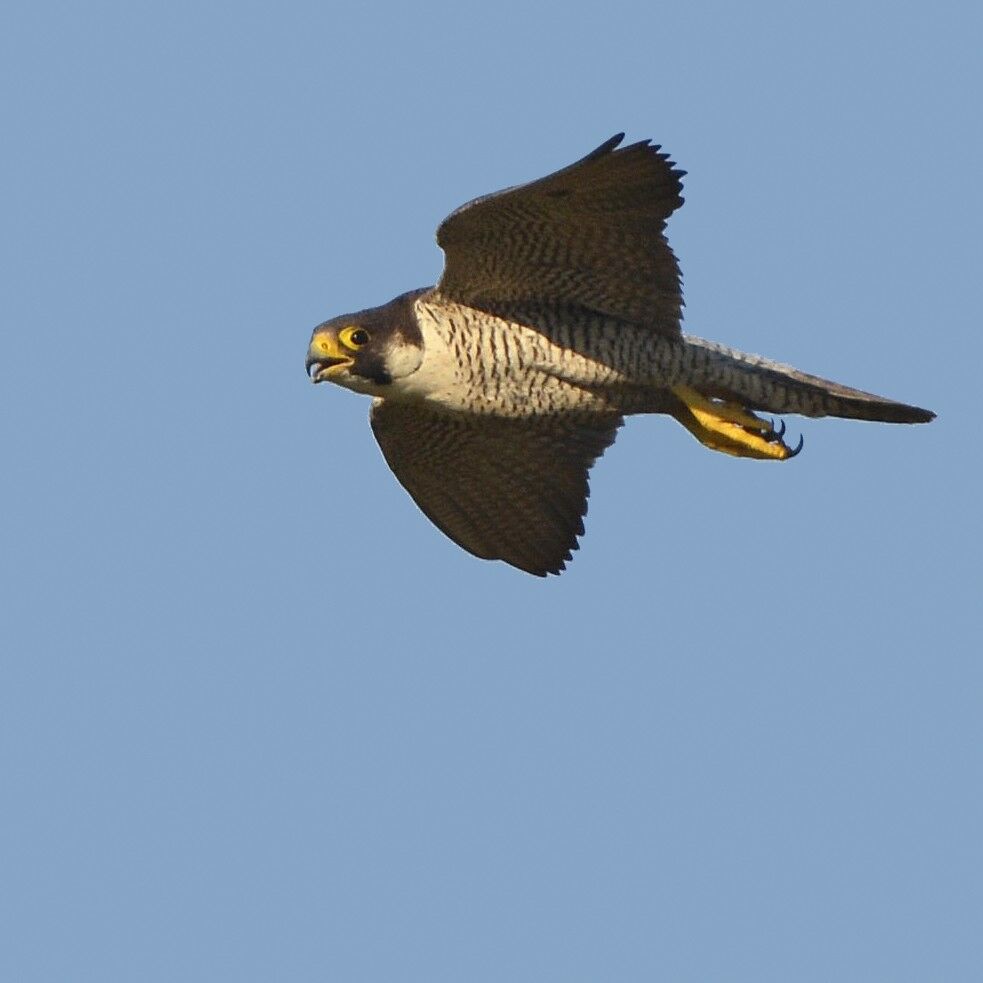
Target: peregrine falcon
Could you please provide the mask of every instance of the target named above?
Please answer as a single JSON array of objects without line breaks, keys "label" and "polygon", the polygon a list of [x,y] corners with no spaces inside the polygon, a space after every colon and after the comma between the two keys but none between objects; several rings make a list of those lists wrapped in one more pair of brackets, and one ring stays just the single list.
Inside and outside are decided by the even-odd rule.
[{"label": "peregrine falcon", "polygon": [[620,133],[577,162],[546,177],[473,200],[446,217],[436,232],[446,263],[438,284],[403,294],[387,304],[325,321],[313,330],[306,361],[309,378],[372,396],[370,424],[390,469],[429,519],[458,545],[480,558],[498,559],[533,575],[560,574],[584,531],[590,467],[613,442],[626,414],[660,413],[672,416],[705,446],[734,456],[785,461],[800,451],[784,442],[785,427],[755,413],[840,417],[894,423],[928,423],[934,413],[802,373],[788,366],[681,332],[681,270],[664,234],[667,219],[682,203],[682,171],[648,140],[620,148]]}]

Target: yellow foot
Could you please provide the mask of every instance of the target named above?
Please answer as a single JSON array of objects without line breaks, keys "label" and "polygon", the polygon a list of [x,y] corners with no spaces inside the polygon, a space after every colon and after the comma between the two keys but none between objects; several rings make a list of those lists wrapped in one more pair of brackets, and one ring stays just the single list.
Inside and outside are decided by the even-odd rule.
[{"label": "yellow foot", "polygon": [[796,448],[789,448],[783,440],[785,425],[776,431],[772,421],[763,419],[735,404],[708,398],[687,386],[675,386],[673,391],[686,407],[677,419],[702,443],[712,449],[736,456],[767,460],[784,460],[795,456],[800,452],[803,442],[801,437]]}]

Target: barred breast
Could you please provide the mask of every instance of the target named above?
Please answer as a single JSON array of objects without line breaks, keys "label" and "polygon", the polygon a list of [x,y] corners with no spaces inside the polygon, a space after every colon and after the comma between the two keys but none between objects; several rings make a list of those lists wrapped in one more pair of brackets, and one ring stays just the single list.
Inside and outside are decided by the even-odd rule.
[{"label": "barred breast", "polygon": [[420,370],[400,382],[392,397],[425,400],[451,410],[507,417],[523,417],[585,411],[598,412],[629,411],[642,400],[625,389],[644,381],[643,386],[669,385],[681,358],[681,345],[651,332],[641,332],[616,321],[571,310],[568,315],[513,311],[501,316],[438,299],[431,295],[416,301],[415,311],[425,350]]}]

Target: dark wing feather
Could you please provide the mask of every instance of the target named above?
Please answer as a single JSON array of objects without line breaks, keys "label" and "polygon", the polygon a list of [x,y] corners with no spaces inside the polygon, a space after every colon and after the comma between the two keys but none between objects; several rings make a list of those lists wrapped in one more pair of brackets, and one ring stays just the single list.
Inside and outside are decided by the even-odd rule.
[{"label": "dark wing feather", "polygon": [[588,469],[614,440],[622,419],[617,416],[545,418],[517,420],[434,411],[424,405],[375,400],[371,414],[372,429],[390,468],[423,512],[458,545],[480,558],[499,559],[537,576],[561,572],[583,530],[589,492]]},{"label": "dark wing feather", "polygon": [[437,241],[445,253],[445,268],[437,290],[449,299],[496,312],[529,304],[576,305],[674,336],[679,335],[682,299],[679,265],[663,234],[668,216],[682,204],[680,172],[658,147],[644,141],[616,150],[624,135],[619,134],[579,161],[545,178],[477,199],[454,211],[437,229]]}]

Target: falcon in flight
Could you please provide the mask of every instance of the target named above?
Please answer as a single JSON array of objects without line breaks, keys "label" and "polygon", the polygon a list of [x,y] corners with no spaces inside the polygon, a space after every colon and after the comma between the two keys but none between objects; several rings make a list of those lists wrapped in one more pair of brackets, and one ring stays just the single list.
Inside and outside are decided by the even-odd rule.
[{"label": "falcon in flight", "polygon": [[385,305],[327,320],[314,329],[307,355],[308,374],[315,383],[327,381],[372,397],[371,428],[392,471],[420,508],[448,537],[477,557],[501,560],[538,577],[561,572],[584,529],[590,467],[614,440],[626,414],[670,414],[705,446],[734,456],[783,461],[799,453],[784,441],[784,429],[756,412],[906,423],[930,422],[934,413],[799,372],[791,367],[682,333],[680,268],[664,234],[667,219],[682,203],[681,171],[649,140],[622,147],[620,133],[579,161],[540,180],[475,199],[447,216],[436,232],[446,265],[437,285],[403,294]]}]

